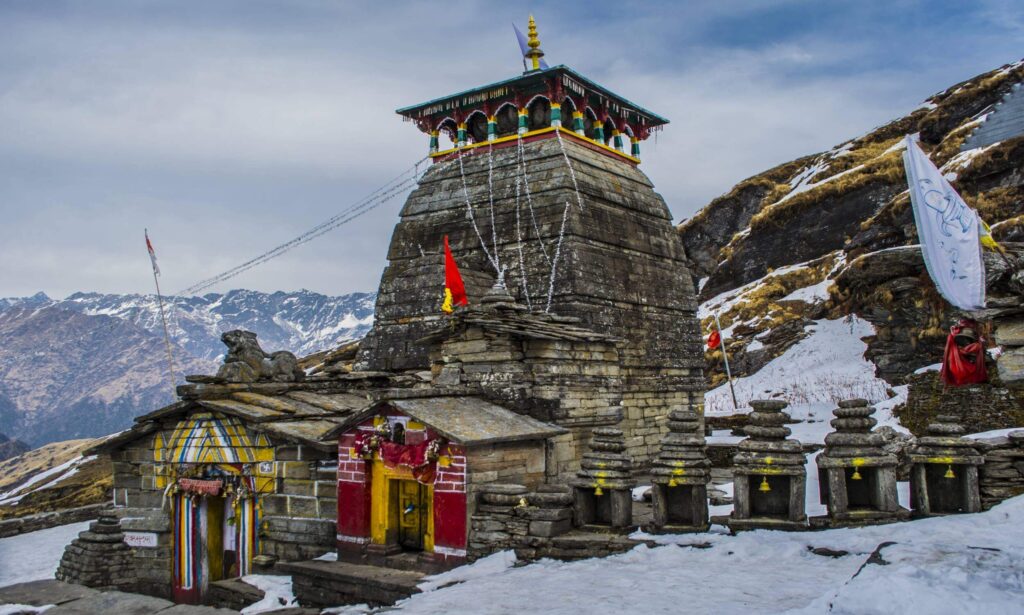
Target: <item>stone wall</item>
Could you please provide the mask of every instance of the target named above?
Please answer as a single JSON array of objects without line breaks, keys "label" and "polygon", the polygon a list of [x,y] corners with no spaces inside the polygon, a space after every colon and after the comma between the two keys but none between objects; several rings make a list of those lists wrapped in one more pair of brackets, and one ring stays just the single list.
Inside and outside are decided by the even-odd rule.
[{"label": "stone wall", "polygon": [[337,513],[337,463],[335,451],[324,451],[301,445],[288,445],[275,448],[277,480],[276,493],[262,497],[264,518],[263,553],[277,556],[280,561],[314,558],[332,550],[335,544],[335,533]]},{"label": "stone wall", "polygon": [[1024,431],[1015,431],[1004,437],[976,440],[976,447],[985,457],[985,463],[979,469],[979,480],[982,508],[986,510],[1004,500],[1024,493]]},{"label": "stone wall", "polygon": [[102,511],[110,508],[110,502],[26,516],[0,521],[0,539],[12,536],[32,532],[62,525],[96,519]]},{"label": "stone wall", "polygon": [[475,511],[471,518],[468,559],[472,561],[499,551],[513,549],[519,559],[529,561],[544,558],[571,560],[602,557],[629,550],[644,542],[613,534],[572,534],[573,498],[568,486],[543,485],[532,491],[523,485],[494,483],[480,488]]},{"label": "stone wall", "polygon": [[[908,400],[905,404],[896,408],[895,413],[902,425],[916,435],[923,435],[928,425],[940,415],[955,416],[968,433],[975,433],[998,429],[1024,426],[1024,391],[1008,389],[995,383],[944,388],[937,370],[906,377],[909,388]],[[990,377],[995,370],[990,367]]]}]

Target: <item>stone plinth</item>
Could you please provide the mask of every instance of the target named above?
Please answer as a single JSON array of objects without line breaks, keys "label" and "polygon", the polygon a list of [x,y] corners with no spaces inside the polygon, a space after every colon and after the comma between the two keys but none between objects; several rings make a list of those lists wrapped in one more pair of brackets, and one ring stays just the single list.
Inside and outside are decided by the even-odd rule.
[{"label": "stone plinth", "polygon": [[862,399],[840,401],[831,424],[836,430],[825,437],[825,450],[816,459],[819,472],[820,501],[828,507],[828,516],[811,518],[811,524],[815,526],[850,526],[892,522],[908,517],[910,512],[900,507],[897,489],[897,457],[883,450],[884,438],[871,430],[878,424],[872,416],[875,409]]},{"label": "stone plinth", "polygon": [[707,485],[710,479],[710,462],[707,458],[705,440],[698,415],[690,410],[673,410],[669,416],[669,432],[662,441],[660,451],[652,466],[652,484],[653,522],[647,529],[653,532],[673,533],[706,531],[709,527],[707,492]]},{"label": "stone plinth", "polygon": [[712,521],[725,523],[733,531],[752,529],[768,529],[801,530],[806,528],[805,500],[806,480],[805,457],[801,443],[788,438],[792,431],[784,425],[791,419],[783,410],[788,404],[777,400],[755,400],[750,402],[753,411],[750,415],[750,424],[743,429],[748,437],[738,445],[738,452],[733,458],[734,492],[734,510],[730,516]]},{"label": "stone plinth", "polygon": [[931,516],[960,513],[981,512],[978,469],[985,461],[972,442],[961,437],[964,432],[963,427],[952,416],[938,416],[938,422],[929,425],[928,435],[920,438],[909,454],[911,465],[911,502],[914,516]]},{"label": "stone plinth", "polygon": [[600,428],[594,430],[589,451],[584,454],[580,470],[572,484],[574,488],[574,526],[590,529],[630,530],[632,526],[632,488],[636,485],[631,475],[632,464],[626,450],[622,430],[614,428]]},{"label": "stone plinth", "polygon": [[118,523],[117,517],[108,514],[91,523],[89,529],[83,532],[66,548],[55,576],[59,580],[104,590],[121,590],[134,587],[135,581],[133,559],[130,548],[124,542],[124,536]]}]

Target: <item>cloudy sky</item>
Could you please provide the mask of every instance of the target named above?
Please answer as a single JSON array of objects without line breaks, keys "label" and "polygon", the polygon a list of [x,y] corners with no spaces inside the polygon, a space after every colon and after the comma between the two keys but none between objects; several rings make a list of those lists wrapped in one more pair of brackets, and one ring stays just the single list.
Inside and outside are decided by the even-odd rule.
[{"label": "cloudy sky", "polygon": [[[159,254],[165,292],[175,292],[279,244],[341,211],[424,156],[427,139],[393,113],[394,109],[516,74],[522,68],[510,22],[525,28],[527,10],[535,13],[549,64],[563,63],[672,120],[666,130],[644,146],[644,168],[680,220],[741,179],[800,155],[821,151],[911,110],[929,95],[966,78],[1020,58],[1024,47],[1024,6],[1018,0],[965,2],[774,0],[519,2],[348,2],[321,0],[152,2],[0,0],[0,296],[20,296],[42,291],[59,298],[75,291],[150,292],[152,284],[141,232],[148,227]],[[305,288],[330,294],[375,289],[402,199],[396,199],[366,216],[212,290],[240,287],[271,291]]]}]

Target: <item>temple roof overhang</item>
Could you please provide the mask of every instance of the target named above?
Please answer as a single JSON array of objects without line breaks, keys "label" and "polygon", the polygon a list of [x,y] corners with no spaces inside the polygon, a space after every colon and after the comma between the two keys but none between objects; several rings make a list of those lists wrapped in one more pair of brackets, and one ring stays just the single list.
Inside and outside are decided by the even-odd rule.
[{"label": "temple roof overhang", "polygon": [[450,396],[432,396],[420,398],[382,400],[349,417],[329,435],[338,436],[385,409],[391,408],[427,425],[441,435],[455,443],[470,447],[505,442],[541,440],[567,433],[566,429],[512,411],[478,397]]},{"label": "temple roof overhang", "polygon": [[560,103],[569,98],[577,111],[592,110],[598,120],[612,123],[621,130],[628,127],[629,131],[642,140],[670,121],[612,92],[563,64],[543,70],[529,71],[521,75],[400,109],[395,112],[416,123],[423,132],[435,131],[446,118],[460,123],[476,111],[480,111],[489,116],[508,103],[524,109],[535,97],[542,97],[553,103]]}]

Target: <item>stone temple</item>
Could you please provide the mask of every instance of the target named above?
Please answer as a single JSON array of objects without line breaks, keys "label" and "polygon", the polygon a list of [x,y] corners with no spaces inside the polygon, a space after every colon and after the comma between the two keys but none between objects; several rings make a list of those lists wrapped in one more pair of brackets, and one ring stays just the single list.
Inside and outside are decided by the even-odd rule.
[{"label": "stone temple", "polygon": [[[667,121],[563,66],[543,67],[535,27],[531,27],[529,70],[519,76],[398,111],[429,136],[431,165],[405,203],[391,242],[372,329],[350,366],[339,364],[346,347],[300,362],[287,351],[265,352],[251,332],[227,331],[225,362],[216,375],[187,377],[176,402],[137,418],[134,426],[89,450],[114,461],[114,504],[134,572],[129,588],[184,602],[216,603],[235,578],[270,567],[290,575],[303,606],[393,602],[400,595],[371,580],[443,570],[499,550],[514,548],[521,557],[588,557],[629,549],[636,543],[621,535],[632,527],[630,488],[661,451],[671,414],[674,431],[702,428],[703,354],[694,291],[669,210],[639,167],[640,143]],[[443,246],[447,236],[467,289],[468,305],[442,312],[445,282]],[[87,535],[69,551],[65,567],[69,580],[97,583],[75,566],[96,536]],[[451,138],[454,148],[441,148],[441,132]],[[315,559],[333,550],[338,561]]]},{"label": "stone temple", "polygon": [[[656,454],[668,413],[674,408],[700,410],[703,396],[703,354],[692,279],[683,261],[683,247],[665,202],[639,168],[640,142],[668,122],[564,66],[530,70],[519,76],[402,109],[397,112],[430,136],[432,166],[406,201],[392,238],[377,301],[375,326],[360,348],[357,369],[376,371],[429,369],[432,347],[419,341],[439,326],[443,273],[442,240],[447,235],[466,282],[471,305],[503,275],[503,281],[517,303],[530,309],[578,319],[579,326],[620,338],[621,404],[611,405],[577,428],[594,428],[621,423],[630,456],[643,467]],[[441,134],[448,134],[456,148],[443,151],[438,145]],[[632,143],[628,154],[624,149],[624,135]],[[543,55],[538,44],[530,51]]]}]

